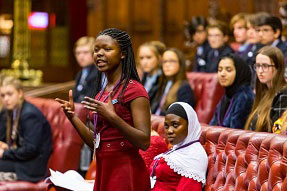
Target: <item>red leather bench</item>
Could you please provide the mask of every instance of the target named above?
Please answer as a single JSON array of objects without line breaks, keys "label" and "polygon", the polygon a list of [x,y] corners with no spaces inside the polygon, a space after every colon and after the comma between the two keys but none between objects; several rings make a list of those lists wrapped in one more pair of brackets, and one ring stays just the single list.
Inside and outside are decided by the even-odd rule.
[{"label": "red leather bench", "polygon": [[[41,110],[46,117],[49,122],[52,129],[53,137],[53,151],[49,159],[48,168],[62,172],[64,172],[71,169],[76,170],[78,169],[80,157],[80,153],[83,143],[81,139],[75,129],[74,129],[62,110],[59,103],[51,99],[35,98],[30,98],[30,97],[26,99],[32,103]],[[42,191],[47,190],[48,186],[44,181],[37,183],[33,183],[22,181],[18,181],[14,182],[0,182],[0,191]],[[76,109],[75,111],[81,120],[85,122],[87,111],[79,104],[75,104]]]},{"label": "red leather bench", "polygon": [[[269,133],[256,132],[204,125],[202,125],[202,134],[200,140],[206,151],[209,159],[207,179],[205,190],[208,191],[248,191],[283,191],[287,190],[287,136],[278,135]],[[164,117],[154,116],[152,118],[152,128],[160,133],[161,136],[164,131]]]},{"label": "red leather bench", "polygon": [[216,73],[204,73],[194,72],[191,72],[187,73],[187,79],[195,94],[197,102],[196,105],[195,110],[198,116],[199,122],[208,124],[210,121],[214,113],[217,104],[223,95],[224,93],[224,88],[220,86],[218,82],[217,75]]}]

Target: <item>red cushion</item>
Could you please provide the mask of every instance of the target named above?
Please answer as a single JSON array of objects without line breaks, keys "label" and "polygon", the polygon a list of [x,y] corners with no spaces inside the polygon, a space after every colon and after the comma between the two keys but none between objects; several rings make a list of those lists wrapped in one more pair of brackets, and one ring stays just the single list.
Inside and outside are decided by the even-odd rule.
[{"label": "red cushion", "polygon": [[[59,103],[51,99],[37,98],[32,98],[30,97],[26,99],[33,104],[42,111],[44,115],[47,119],[51,127],[53,136],[53,151],[49,159],[48,168],[62,172],[64,172],[71,169],[76,170],[78,169],[80,157],[80,153],[83,142],[78,134],[70,122],[65,115],[61,108]],[[47,190],[48,185],[43,182],[36,183],[32,183],[21,181],[14,182],[0,182],[0,190],[3,191],[35,191],[33,190],[42,191]],[[86,109],[80,104],[75,103],[75,112],[84,123],[87,115]]]},{"label": "red cushion", "polygon": [[224,88],[221,87],[218,82],[217,75],[216,73],[209,73],[189,72],[191,73],[187,73],[187,79],[189,83],[193,90],[196,97],[196,106],[195,110],[197,114],[200,123],[209,123],[215,111],[216,106],[219,101],[223,95],[224,93]]}]

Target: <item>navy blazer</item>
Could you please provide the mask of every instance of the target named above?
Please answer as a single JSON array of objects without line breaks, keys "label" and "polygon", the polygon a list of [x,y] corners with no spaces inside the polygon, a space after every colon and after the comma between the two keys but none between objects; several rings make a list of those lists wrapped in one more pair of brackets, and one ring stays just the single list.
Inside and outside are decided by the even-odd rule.
[{"label": "navy blazer", "polygon": [[[157,75],[155,82],[152,84],[152,87],[148,93],[150,102],[151,106],[153,102],[155,97],[158,90],[158,87],[160,86],[158,86],[160,75]],[[147,77],[147,73],[144,73],[142,81],[143,86],[144,85],[146,81]]]},{"label": "navy blazer", "polygon": [[215,113],[212,119],[209,124],[212,125],[227,127],[238,129],[244,129],[244,126],[249,114],[251,111],[253,103],[254,98],[254,94],[253,91],[250,86],[244,85],[239,87],[235,94],[233,95],[229,113],[227,113],[223,120],[223,122],[220,122],[219,116],[220,112],[221,100],[217,105]]},{"label": "navy blazer", "polygon": [[[227,55],[234,52],[232,48],[228,45],[224,45],[224,46],[218,49],[212,49],[208,52],[206,60],[206,64],[204,65],[198,66],[198,67],[197,71],[200,72],[212,73],[216,73],[218,68],[218,64],[221,59],[222,58]],[[214,56],[215,51],[218,51],[218,55],[216,56]]]},{"label": "navy blazer", "polygon": [[[194,109],[196,105],[196,99],[192,89],[187,81],[185,81],[187,80],[183,81],[177,92],[176,102],[183,102],[187,103],[193,107]],[[155,100],[151,106],[152,115],[153,114],[155,114],[160,104],[160,100]],[[165,115],[165,112],[163,111],[161,111],[160,115],[163,116]],[[162,95],[161,96],[162,98]]]},{"label": "navy blazer", "polygon": [[282,51],[283,55],[286,56],[287,52],[287,42],[285,41],[281,41],[283,40],[279,39],[279,43],[275,46],[278,48]]},{"label": "navy blazer", "polygon": [[[9,160],[15,162],[15,169],[18,180],[23,180],[27,181],[36,182],[44,179],[47,175],[47,166],[48,162],[52,149],[52,134],[50,126],[48,122],[45,117],[40,110],[30,103],[26,101],[24,101],[20,114],[18,131],[16,143],[17,143],[17,148],[4,151],[3,156],[1,160]],[[0,126],[0,134],[4,133],[5,136],[1,136],[2,141],[6,142],[6,125],[2,124]]]},{"label": "navy blazer", "polygon": [[98,71],[95,65],[93,63],[92,65],[88,67],[88,74],[84,81],[83,88],[81,91],[77,90],[77,86],[79,85],[82,74],[82,70],[79,72],[78,73],[76,77],[76,83],[73,92],[73,99],[74,101],[79,103],[84,100],[84,98],[85,96],[92,97],[94,93],[96,85],[96,81],[97,71]]},{"label": "navy blazer", "polygon": [[194,71],[196,72],[200,72],[201,68],[200,70],[201,66],[207,65],[206,64],[206,62],[207,56],[209,52],[210,50],[211,52],[211,48],[207,40],[202,44],[203,45],[197,47],[197,49],[196,54],[194,60]]}]

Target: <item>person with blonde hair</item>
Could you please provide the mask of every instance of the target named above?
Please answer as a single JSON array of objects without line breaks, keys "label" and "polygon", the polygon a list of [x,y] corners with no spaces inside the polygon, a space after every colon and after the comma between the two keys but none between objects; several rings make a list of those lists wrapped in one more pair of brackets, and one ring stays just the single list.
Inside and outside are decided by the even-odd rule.
[{"label": "person with blonde hair", "polygon": [[234,40],[235,38],[235,43],[238,43],[238,49],[235,49],[235,53],[236,51],[239,55],[243,54],[247,54],[245,53],[248,46],[247,39],[247,23],[246,18],[247,14],[245,13],[238,13],[232,17],[230,23],[230,27],[233,32]]},{"label": "person with blonde hair", "polygon": [[282,53],[278,48],[271,46],[265,46],[259,50],[256,59],[256,63],[254,64],[254,68],[256,72],[256,94],[252,110],[245,125],[245,128],[250,130],[270,132],[272,131],[271,129],[274,123],[283,113],[287,108],[287,85],[284,79],[284,57]]},{"label": "person with blonde hair", "polygon": [[76,84],[75,83],[73,98],[75,102],[80,102],[84,100],[84,96],[93,96],[93,91],[96,84],[95,79],[97,75],[97,69],[95,65],[94,64],[93,55],[93,51],[95,42],[95,38],[93,37],[84,36],[77,40],[77,41],[74,46],[74,52],[77,62],[82,69],[82,70],[78,72],[75,80]]},{"label": "person with blonde hair", "polygon": [[0,95],[5,111],[5,119],[6,123],[0,123],[0,181],[19,180],[37,182],[44,179],[47,174],[47,168],[48,160],[52,150],[52,134],[50,126],[48,122],[40,110],[24,99],[23,88],[19,80],[11,76],[6,76],[2,78],[0,85]]},{"label": "person with blonde hair", "polygon": [[142,80],[142,83],[144,86],[149,95],[151,105],[153,102],[156,94],[158,90],[158,87],[159,79],[162,74],[161,66],[162,56],[163,53],[166,48],[164,44],[162,42],[158,41],[150,41],[141,45],[138,50],[138,61],[143,72],[144,72]]}]

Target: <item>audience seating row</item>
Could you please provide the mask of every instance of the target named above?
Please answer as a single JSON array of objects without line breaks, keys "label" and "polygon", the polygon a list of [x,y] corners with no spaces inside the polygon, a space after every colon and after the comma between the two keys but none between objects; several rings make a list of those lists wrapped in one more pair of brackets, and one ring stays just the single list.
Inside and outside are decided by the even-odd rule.
[{"label": "audience seating row", "polygon": [[[49,99],[28,97],[27,100],[37,106],[45,115],[51,126],[53,134],[53,152],[49,161],[48,168],[62,172],[72,169],[77,171],[79,163],[80,152],[83,142],[64,114],[60,107],[60,104],[53,100]],[[197,99],[197,104],[195,109],[198,114],[200,122],[204,123],[208,123],[212,117],[214,111],[217,103],[222,96],[224,91],[224,89],[219,85],[216,74],[198,73],[190,72],[192,73],[187,73],[187,80],[193,89]],[[18,181],[14,182],[0,182],[0,191],[36,191],[47,190],[48,185],[42,181],[38,183],[31,183],[23,181]],[[87,112],[80,104],[76,104],[76,112],[82,121],[85,121],[85,119]],[[155,130],[160,122],[156,124],[156,118],[152,117],[153,122],[152,125]],[[163,129],[159,129],[158,131],[161,136],[165,135]],[[90,170],[90,173],[95,176],[94,170]],[[89,178],[89,173],[86,178]]]},{"label": "audience seating row", "polygon": [[[53,151],[49,159],[48,168],[62,172],[72,169],[73,170],[77,170],[79,166],[80,154],[81,149],[83,144],[82,140],[65,115],[61,108],[59,103],[51,99],[37,98],[33,98],[29,97],[27,100],[38,107],[43,113],[49,122],[52,129],[53,137]],[[48,185],[43,181],[36,183],[32,183],[23,181],[9,182],[0,182],[0,191],[42,191],[47,190]],[[87,114],[87,112],[80,103],[75,105],[76,109],[75,112],[77,113],[80,119],[84,122]]]},{"label": "audience seating row", "polygon": [[[273,191],[287,191],[287,136],[260,132],[255,132],[244,130],[216,127],[202,124],[202,134],[200,140],[201,143],[204,147],[208,156],[209,163],[208,166],[207,181],[205,187],[206,191]],[[152,118],[152,128],[158,132],[162,137],[164,130],[164,117],[154,116]]]},{"label": "audience seating row", "polygon": [[187,73],[187,79],[190,85],[191,86],[196,97],[196,105],[195,110],[198,116],[199,122],[208,124],[213,116],[217,104],[223,95],[224,93],[224,88],[220,85],[218,81],[217,74],[215,73],[206,73],[194,72],[191,72]]}]

